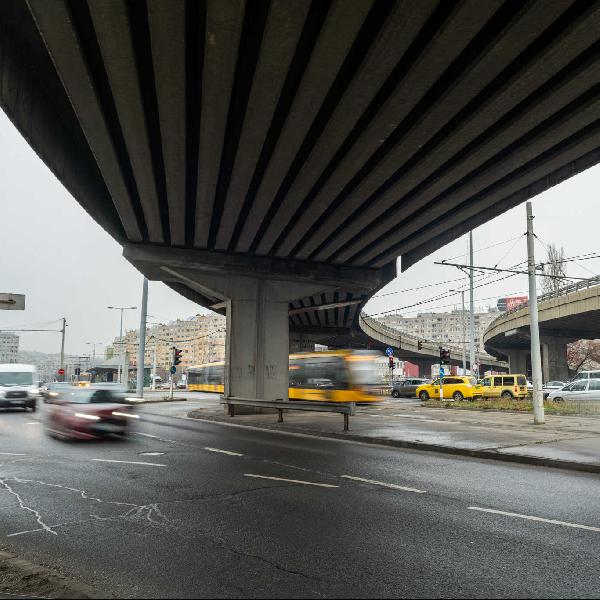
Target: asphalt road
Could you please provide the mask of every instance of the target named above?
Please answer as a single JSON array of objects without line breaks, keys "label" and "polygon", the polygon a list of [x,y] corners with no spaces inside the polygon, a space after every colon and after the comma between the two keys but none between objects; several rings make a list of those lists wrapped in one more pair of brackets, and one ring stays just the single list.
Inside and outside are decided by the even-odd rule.
[{"label": "asphalt road", "polygon": [[128,440],[69,444],[45,436],[42,410],[36,414],[16,412],[0,413],[0,547],[119,597],[519,597],[597,597],[600,593],[600,484],[597,476],[262,431],[176,418],[194,403],[144,405],[136,431]]}]

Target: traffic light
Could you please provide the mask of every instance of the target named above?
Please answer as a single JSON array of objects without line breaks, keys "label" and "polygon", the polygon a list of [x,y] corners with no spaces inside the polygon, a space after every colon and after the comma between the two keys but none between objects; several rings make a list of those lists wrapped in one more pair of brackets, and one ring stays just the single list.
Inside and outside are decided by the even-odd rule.
[{"label": "traffic light", "polygon": [[177,348],[173,348],[173,365],[176,366],[180,364],[182,359],[181,358],[182,350]]},{"label": "traffic light", "polygon": [[422,350],[423,346],[423,344],[421,340],[419,340],[418,343],[418,350]]},{"label": "traffic light", "polygon": [[442,365],[446,365],[450,364],[450,350],[446,349],[440,347],[440,364]]}]

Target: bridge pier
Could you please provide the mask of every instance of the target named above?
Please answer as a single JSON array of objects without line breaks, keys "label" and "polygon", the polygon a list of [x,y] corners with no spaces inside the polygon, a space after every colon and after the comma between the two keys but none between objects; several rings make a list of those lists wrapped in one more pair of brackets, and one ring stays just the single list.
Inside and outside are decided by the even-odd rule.
[{"label": "bridge pier", "polygon": [[566,346],[570,339],[555,337],[548,337],[544,336],[541,338],[542,354],[542,361],[543,381],[546,382],[556,380],[565,382],[570,379],[566,351]]},{"label": "bridge pier", "polygon": [[510,349],[506,351],[509,361],[509,373],[523,374],[527,375],[527,363],[529,351],[524,349]]}]

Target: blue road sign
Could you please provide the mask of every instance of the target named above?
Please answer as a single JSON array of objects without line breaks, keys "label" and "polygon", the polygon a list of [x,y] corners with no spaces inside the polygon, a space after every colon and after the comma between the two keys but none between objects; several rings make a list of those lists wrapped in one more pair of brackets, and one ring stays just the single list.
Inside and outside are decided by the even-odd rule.
[{"label": "blue road sign", "polygon": [[394,353],[392,348],[387,346],[386,351],[387,356],[392,357]]},{"label": "blue road sign", "polygon": [[445,372],[443,368],[440,368],[439,375],[440,377],[444,377]]},{"label": "blue road sign", "polygon": [[175,366],[171,366],[170,370],[171,374],[175,374],[176,372],[176,368]]}]

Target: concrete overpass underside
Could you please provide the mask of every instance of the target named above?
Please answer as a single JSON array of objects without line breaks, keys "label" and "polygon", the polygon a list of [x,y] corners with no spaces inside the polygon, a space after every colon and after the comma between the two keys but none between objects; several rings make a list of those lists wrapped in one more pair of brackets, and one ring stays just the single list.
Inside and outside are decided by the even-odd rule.
[{"label": "concrete overpass underside", "polygon": [[[566,344],[582,339],[600,339],[600,285],[595,286],[540,302],[538,307],[543,376],[544,381],[556,380],[565,381],[570,378],[566,354]],[[530,366],[530,329],[529,306],[505,314],[494,321],[484,334],[485,349],[492,355],[509,361],[512,372],[526,373]]]},{"label": "concrete overpass underside", "polygon": [[358,314],[368,298],[396,275],[396,257],[401,256],[403,270],[464,233],[559,182],[599,162],[600,3],[591,1],[535,0],[521,2],[490,0],[391,2],[386,0],[290,1],[193,0],[4,0],[0,5],[0,104],[18,129],[82,207],[125,248],[125,256],[149,278],[161,280],[198,303],[228,313],[229,335],[230,393],[281,398],[287,388],[285,364],[289,331],[298,338],[342,339],[358,329]]}]

